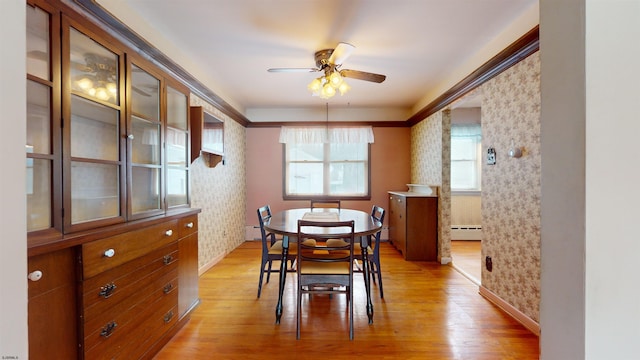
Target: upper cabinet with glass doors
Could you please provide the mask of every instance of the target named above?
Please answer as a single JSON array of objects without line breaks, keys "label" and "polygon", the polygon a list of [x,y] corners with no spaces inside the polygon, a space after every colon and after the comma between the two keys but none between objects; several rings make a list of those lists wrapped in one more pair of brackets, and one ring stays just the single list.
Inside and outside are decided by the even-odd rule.
[{"label": "upper cabinet with glass doors", "polygon": [[129,65],[129,75],[130,83],[129,96],[130,112],[129,110],[127,137],[129,141],[128,151],[130,158],[128,189],[129,195],[129,214],[131,218],[145,217],[163,212],[162,163],[162,143],[161,96],[162,84],[160,75],[153,73],[150,67],[143,68],[142,60],[133,60]]},{"label": "upper cabinet with glass doors", "polygon": [[69,89],[63,88],[63,117],[66,121],[63,127],[64,149],[63,171],[65,180],[64,198],[65,218],[65,229],[75,230],[124,221],[125,156],[125,145],[123,95],[123,52],[111,45],[64,17],[63,24],[63,76],[68,78]]},{"label": "upper cabinet with glass doors", "polygon": [[189,88],[167,75],[149,60],[142,57],[93,24],[80,18],[71,18],[45,0],[27,0],[26,10],[27,66],[27,130],[26,157],[27,221],[30,243],[44,244],[65,234],[164,214],[167,209],[189,207],[189,153],[190,149]]},{"label": "upper cabinet with glass doors", "polygon": [[27,206],[27,230],[31,232],[53,229],[62,230],[61,212],[53,209],[61,209],[61,191],[53,191],[60,188],[61,154],[60,136],[54,136],[56,129],[60,129],[60,103],[59,38],[52,36],[59,27],[59,14],[47,4],[38,5],[27,3],[26,7],[27,95],[26,113],[27,117],[26,142],[26,184]]}]

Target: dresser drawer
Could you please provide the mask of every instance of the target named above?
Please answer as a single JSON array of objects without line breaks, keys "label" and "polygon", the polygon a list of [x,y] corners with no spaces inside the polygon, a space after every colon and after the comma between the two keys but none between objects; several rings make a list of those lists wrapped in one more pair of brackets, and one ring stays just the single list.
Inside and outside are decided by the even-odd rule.
[{"label": "dresser drawer", "polygon": [[198,218],[197,214],[178,219],[179,238],[183,238],[198,231]]},{"label": "dresser drawer", "polygon": [[[178,262],[177,243],[162,249],[166,251],[155,252],[143,258],[147,258],[153,256],[150,262],[130,272],[118,276],[117,273],[127,267],[128,263],[112,270],[101,274],[83,283],[84,320],[86,324],[109,315],[108,310],[117,312],[123,307],[128,308],[133,306],[145,296],[160,289],[170,291],[178,285],[170,282],[178,271]],[[136,263],[138,260],[130,262]],[[108,277],[114,273],[112,277]]]},{"label": "dresser drawer", "polygon": [[[167,325],[173,325],[177,318],[171,310],[177,307],[178,292],[176,285],[172,290],[165,294],[161,288],[145,297],[141,302],[130,308],[120,312],[114,312],[111,317],[94,331],[90,333],[84,333],[85,359],[112,359],[119,353],[128,348],[133,341],[138,346],[146,341],[149,332],[158,331],[164,332],[165,316]],[[126,350],[127,358],[131,358]]]},{"label": "dresser drawer", "polygon": [[132,231],[111,237],[87,243],[82,245],[82,260],[83,278],[88,279],[102,272],[116,267],[166,245],[178,239],[178,220],[173,220],[161,224],[155,225]]}]

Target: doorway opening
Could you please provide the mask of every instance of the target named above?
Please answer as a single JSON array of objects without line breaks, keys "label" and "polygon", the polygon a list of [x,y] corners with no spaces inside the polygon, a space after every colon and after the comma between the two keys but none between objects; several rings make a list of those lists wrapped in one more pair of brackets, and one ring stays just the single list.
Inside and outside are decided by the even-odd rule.
[{"label": "doorway opening", "polygon": [[451,254],[453,267],[476,284],[481,285],[482,247],[481,184],[482,149],[481,140],[481,100],[479,95],[464,98],[451,112]]}]

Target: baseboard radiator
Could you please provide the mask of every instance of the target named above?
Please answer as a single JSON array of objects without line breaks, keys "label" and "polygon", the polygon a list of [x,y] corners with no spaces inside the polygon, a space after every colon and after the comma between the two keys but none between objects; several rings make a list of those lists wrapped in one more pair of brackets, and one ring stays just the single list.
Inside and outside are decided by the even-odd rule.
[{"label": "baseboard radiator", "polygon": [[482,232],[481,197],[478,193],[477,195],[452,195],[451,202],[451,240],[482,240]]},{"label": "baseboard radiator", "polygon": [[482,240],[482,225],[451,225],[451,240]]}]

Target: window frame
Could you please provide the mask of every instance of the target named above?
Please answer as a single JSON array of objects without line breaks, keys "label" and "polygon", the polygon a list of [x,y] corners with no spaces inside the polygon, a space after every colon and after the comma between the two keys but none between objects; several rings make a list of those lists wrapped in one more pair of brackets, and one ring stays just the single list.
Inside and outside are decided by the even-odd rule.
[{"label": "window frame", "polygon": [[[456,194],[469,193],[480,193],[482,190],[482,152],[483,154],[482,145],[482,138],[481,133],[478,139],[474,139],[475,145],[475,159],[461,159],[453,160],[453,148],[455,135],[451,137],[451,154],[450,163],[451,171],[453,171],[454,166],[452,165],[456,162],[467,162],[471,163],[473,160],[476,180],[476,187],[472,188],[453,188],[453,181],[451,184],[451,192]],[[453,180],[453,173],[451,177]],[[470,135],[469,138],[473,138]],[[481,126],[480,124],[477,125]]]},{"label": "window frame", "polygon": [[[371,155],[371,144],[367,142],[366,176],[366,194],[362,195],[331,195],[327,194],[317,195],[303,194],[305,195],[288,194],[287,192],[288,166],[287,157],[287,143],[282,143],[282,188],[283,200],[309,200],[313,199],[326,200],[371,200],[371,167],[372,162]],[[326,182],[328,178],[330,178],[327,168],[332,163],[340,163],[345,161],[330,161],[330,143],[324,143],[323,160],[323,167],[324,181]],[[323,187],[330,188],[325,186]]]}]

